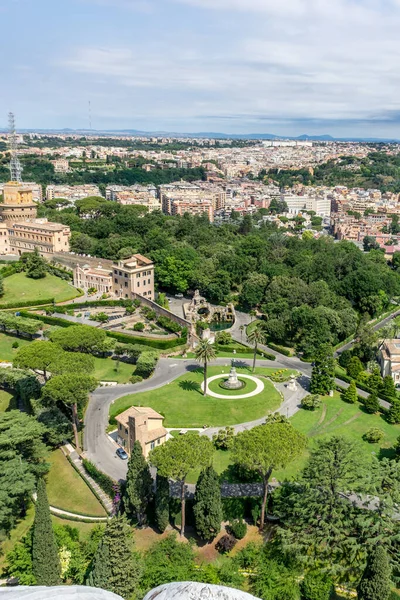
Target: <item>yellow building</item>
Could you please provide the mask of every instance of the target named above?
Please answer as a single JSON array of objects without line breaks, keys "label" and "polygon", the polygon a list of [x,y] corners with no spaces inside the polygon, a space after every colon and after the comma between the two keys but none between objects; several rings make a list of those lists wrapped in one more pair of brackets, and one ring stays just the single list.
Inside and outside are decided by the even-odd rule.
[{"label": "yellow building", "polygon": [[0,219],[5,222],[15,222],[35,218],[37,213],[37,206],[32,197],[32,190],[25,186],[24,184],[16,182],[10,182],[5,184],[3,190],[3,202],[0,206]]},{"label": "yellow building", "polygon": [[116,417],[118,426],[117,435],[117,441],[130,454],[135,442],[138,441],[142,448],[143,455],[147,458],[151,450],[166,442],[167,431],[163,426],[163,416],[149,407],[131,407]]}]

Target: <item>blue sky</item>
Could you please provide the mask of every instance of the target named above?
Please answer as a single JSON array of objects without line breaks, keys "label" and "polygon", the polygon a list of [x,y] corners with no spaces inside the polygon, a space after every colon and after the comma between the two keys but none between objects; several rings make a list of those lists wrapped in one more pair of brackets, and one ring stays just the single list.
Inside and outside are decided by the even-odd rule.
[{"label": "blue sky", "polygon": [[88,102],[91,101],[93,127],[99,129],[130,129],[187,132],[209,131],[235,133],[266,132],[288,135],[329,133],[336,136],[400,137],[400,0],[181,0],[0,0],[0,76],[0,127],[5,126],[8,110],[14,110],[20,128],[88,128]]}]

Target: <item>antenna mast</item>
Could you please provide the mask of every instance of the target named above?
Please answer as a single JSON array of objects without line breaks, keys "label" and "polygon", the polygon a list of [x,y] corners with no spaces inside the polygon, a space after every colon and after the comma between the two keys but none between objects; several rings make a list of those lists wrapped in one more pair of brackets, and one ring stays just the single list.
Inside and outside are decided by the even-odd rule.
[{"label": "antenna mast", "polygon": [[11,181],[21,183],[22,181],[22,167],[17,155],[17,151],[18,147],[16,131],[15,126],[15,119],[14,115],[11,111],[8,116],[9,128],[9,134],[8,139],[10,150],[11,156],[10,165]]}]

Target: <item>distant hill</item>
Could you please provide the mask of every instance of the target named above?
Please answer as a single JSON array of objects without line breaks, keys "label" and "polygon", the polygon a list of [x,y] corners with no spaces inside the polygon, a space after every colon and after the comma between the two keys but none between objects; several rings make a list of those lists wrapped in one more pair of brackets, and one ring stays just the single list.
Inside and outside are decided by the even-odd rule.
[{"label": "distant hill", "polygon": [[[144,131],[133,129],[111,130],[99,130],[77,129],[65,128],[63,129],[19,129],[18,133],[62,134],[81,135],[128,136],[178,137],[220,139],[224,140],[228,139],[239,140],[281,140],[302,141],[353,142],[376,143],[398,143],[400,140],[393,138],[360,138],[352,137],[340,138],[332,136],[328,134],[316,135],[303,134],[296,137],[284,136],[268,133],[235,134],[231,134],[216,132],[200,132],[194,133],[166,131]],[[0,128],[0,133],[6,133],[8,129]]]}]

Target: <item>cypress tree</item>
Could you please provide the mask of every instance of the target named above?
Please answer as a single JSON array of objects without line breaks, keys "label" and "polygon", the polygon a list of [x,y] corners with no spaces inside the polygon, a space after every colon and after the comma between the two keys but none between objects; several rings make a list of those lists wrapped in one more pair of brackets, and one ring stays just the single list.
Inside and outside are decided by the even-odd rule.
[{"label": "cypress tree", "polygon": [[368,559],[366,567],[357,590],[357,596],[359,600],[388,600],[391,592],[391,569],[388,560],[387,554],[385,550],[382,546],[378,546],[373,554],[372,552]]},{"label": "cypress tree", "polygon": [[124,494],[123,499],[125,511],[128,517],[135,516],[139,525],[144,524],[146,517],[146,511],[152,492],[152,487],[153,481],[147,461],[143,455],[140,443],[136,441],[133,446],[128,464],[128,469]]},{"label": "cypress tree", "polygon": [[357,399],[357,392],[356,385],[355,381],[351,381],[351,382],[349,386],[342,394],[342,399],[347,402],[352,404],[356,403]]},{"label": "cypress tree", "polygon": [[169,483],[168,478],[161,476],[157,474],[156,484],[155,505],[155,521],[158,528],[161,532],[165,531],[169,523]]},{"label": "cypress tree", "polygon": [[372,392],[364,401],[364,406],[366,411],[371,414],[378,412],[380,405],[378,397],[376,392]]},{"label": "cypress tree", "polygon": [[32,543],[32,566],[37,585],[52,586],[60,585],[61,581],[60,577],[61,571],[60,562],[54,534],[46,491],[45,481],[40,477],[37,484],[37,498],[35,508],[35,514],[33,526]]},{"label": "cypress tree", "polygon": [[96,551],[88,577],[86,579],[86,584],[101,588],[118,594],[128,600],[134,592],[138,589],[139,582],[141,575],[141,566],[139,557],[133,552],[132,545],[132,532],[124,516],[117,516],[108,521],[104,535]]},{"label": "cypress tree", "polygon": [[388,413],[387,414],[387,421],[392,424],[396,424],[400,423],[400,401],[398,400],[393,399],[391,406]]},{"label": "cypress tree", "polygon": [[108,573],[109,551],[109,547],[103,536],[99,543],[92,561],[91,570],[86,580],[86,585],[104,589],[108,589]]},{"label": "cypress tree", "polygon": [[199,536],[206,541],[211,541],[219,533],[223,517],[221,496],[219,479],[217,474],[212,467],[208,467],[201,472],[196,487],[193,511],[194,511],[196,530]]}]

